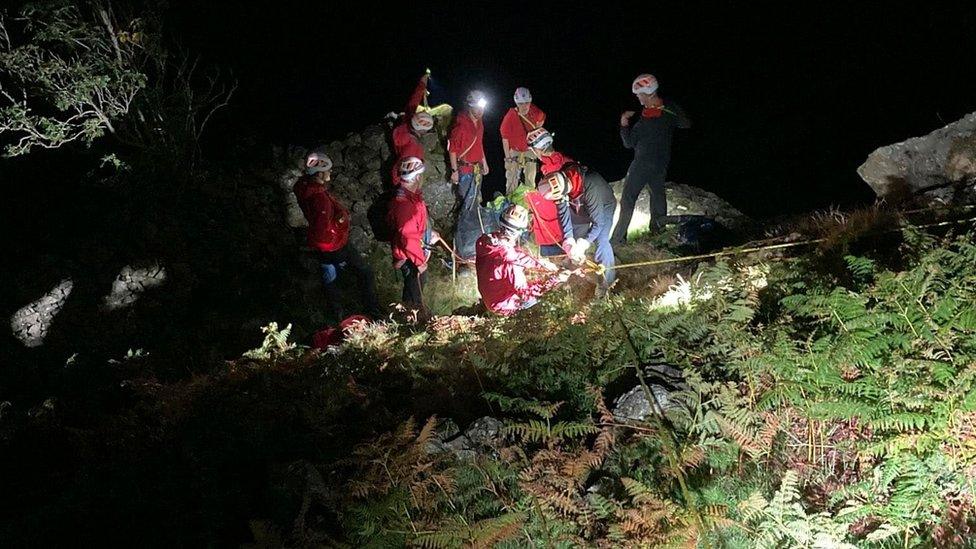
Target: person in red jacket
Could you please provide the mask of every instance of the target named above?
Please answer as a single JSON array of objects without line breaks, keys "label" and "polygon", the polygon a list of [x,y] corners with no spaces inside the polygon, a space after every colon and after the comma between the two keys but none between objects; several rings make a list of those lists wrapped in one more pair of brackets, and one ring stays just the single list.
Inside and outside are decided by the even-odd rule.
[{"label": "person in red jacket", "polygon": [[[497,315],[509,316],[534,305],[542,295],[569,277],[570,272],[560,272],[556,266],[546,259],[536,259],[517,244],[521,234],[527,229],[529,212],[521,206],[512,204],[502,213],[501,228],[494,232],[482,235],[476,243],[476,266],[479,292],[486,308]],[[535,271],[547,276],[529,283],[526,271]]]},{"label": "person in red jacket", "polygon": [[429,256],[429,248],[440,240],[439,234],[431,228],[421,190],[425,165],[423,161],[414,157],[409,157],[400,162],[398,177],[401,181],[389,206],[388,215],[388,222],[393,234],[391,240],[391,250],[395,267],[400,271],[404,279],[402,299],[405,304],[424,310],[422,290],[426,280],[427,261]]},{"label": "person in red jacket", "polygon": [[483,117],[487,103],[484,93],[478,90],[473,90],[468,95],[466,101],[468,108],[455,117],[454,124],[450,132],[448,143],[448,150],[451,169],[451,181],[458,186],[458,194],[462,202],[461,212],[469,212],[481,201],[479,196],[481,178],[490,172],[484,153],[483,142]]},{"label": "person in red jacket", "polygon": [[339,274],[351,269],[360,283],[361,297],[367,313],[374,318],[382,316],[376,297],[373,272],[353,245],[348,242],[350,217],[348,210],[328,191],[331,178],[332,161],[323,150],[315,150],[306,155],[305,172],[293,186],[293,191],[308,223],[306,238],[307,244],[315,253],[322,269],[322,277],[329,306],[337,321],[345,318],[341,300],[341,293],[335,283]]},{"label": "person in red jacket", "polygon": [[530,151],[527,141],[527,134],[532,131],[543,126],[547,115],[532,102],[531,92],[526,88],[520,87],[515,90],[514,99],[516,106],[508,110],[501,123],[500,130],[505,158],[506,174],[506,194],[510,196],[519,183],[520,176],[524,176],[524,184],[535,187],[537,161]]},{"label": "person in red jacket", "polygon": [[400,184],[397,176],[399,165],[402,160],[409,157],[414,157],[424,161],[425,151],[421,136],[432,130],[434,125],[433,116],[426,112],[418,112],[418,108],[426,95],[429,78],[429,73],[421,77],[413,93],[409,99],[399,123],[392,131],[391,139],[393,144],[394,156],[397,160],[392,168],[394,184]]},{"label": "person in red jacket", "polygon": [[525,193],[525,199],[531,214],[531,227],[534,241],[539,246],[540,256],[549,257],[566,254],[562,247],[563,235],[558,210],[554,202],[546,199],[536,190]]},{"label": "person in red jacket", "polygon": [[[544,198],[537,192],[527,194],[527,199],[539,214],[537,217],[547,221],[540,228],[545,227],[547,234],[542,236],[547,242],[545,249],[540,248],[545,256],[551,256],[563,254],[569,254],[575,243],[572,226],[566,226],[565,216],[560,215],[554,202]],[[544,128],[540,127],[530,132],[527,136],[527,142],[532,152],[540,160],[540,170],[543,176],[547,176],[557,172],[568,166],[575,165],[575,160],[555,150],[553,136]],[[578,195],[582,188],[582,179],[577,172],[570,172],[574,195]],[[562,240],[555,240],[557,235]]]}]

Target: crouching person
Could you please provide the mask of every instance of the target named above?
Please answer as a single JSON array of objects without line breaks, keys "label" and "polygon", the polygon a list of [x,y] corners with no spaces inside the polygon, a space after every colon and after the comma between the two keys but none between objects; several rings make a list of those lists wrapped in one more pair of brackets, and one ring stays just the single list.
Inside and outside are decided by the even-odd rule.
[{"label": "crouching person", "polygon": [[376,298],[373,272],[353,245],[348,242],[350,217],[346,209],[330,191],[332,161],[322,150],[315,150],[306,155],[305,172],[294,185],[293,191],[308,223],[307,234],[307,244],[315,253],[322,269],[322,278],[330,312],[338,322],[346,316],[342,306],[341,293],[336,284],[338,276],[350,269],[360,285],[362,305],[366,313],[373,318],[381,317],[382,313]]},{"label": "crouching person", "polygon": [[[528,227],[529,215],[525,208],[512,204],[504,211],[501,218],[501,228],[494,232],[482,235],[476,243],[476,266],[479,292],[486,308],[496,314],[508,316],[534,305],[543,294],[568,278],[569,272],[560,272],[554,264],[545,259],[536,259],[518,245],[519,238]],[[534,270],[544,274],[544,278],[530,283],[525,272]]]},{"label": "crouching person", "polygon": [[574,226],[582,226],[585,231],[572,241],[568,253],[573,261],[580,263],[584,261],[588,250],[595,245],[594,260],[603,267],[603,279],[599,291],[604,294],[615,281],[614,256],[610,240],[611,229],[616,205],[616,199],[610,186],[600,174],[575,163],[565,164],[559,171],[552,172],[541,180],[537,190],[546,199],[555,203],[564,233],[568,234],[574,230]]},{"label": "crouching person", "polygon": [[422,293],[426,280],[426,273],[431,246],[440,240],[439,234],[430,227],[426,205],[421,190],[425,165],[423,161],[415,157],[407,157],[400,162],[398,176],[399,184],[389,207],[388,222],[392,232],[391,245],[394,267],[398,269],[403,277],[404,283],[402,298],[403,304],[425,313]]}]

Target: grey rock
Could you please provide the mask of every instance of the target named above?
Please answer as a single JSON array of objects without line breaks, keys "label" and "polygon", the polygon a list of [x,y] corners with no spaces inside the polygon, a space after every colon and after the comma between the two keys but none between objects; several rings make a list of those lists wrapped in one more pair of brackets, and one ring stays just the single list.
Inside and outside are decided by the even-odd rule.
[{"label": "grey rock", "polygon": [[[614,417],[619,420],[643,420],[655,413],[655,405],[649,401],[642,387],[638,385],[615,400],[612,410]],[[666,388],[657,384],[650,384],[649,387],[658,403],[665,412],[672,408],[672,401]]]},{"label": "grey rock", "polygon": [[608,477],[599,477],[585,489],[588,494],[598,494],[605,497],[609,497],[613,493],[615,486],[613,479]]},{"label": "grey rock", "polygon": [[359,225],[354,225],[350,227],[349,242],[358,250],[365,250],[369,245],[369,239],[363,227]]},{"label": "grey rock", "polygon": [[[716,220],[724,226],[731,229],[737,229],[742,227],[750,221],[748,217],[717,195],[708,191],[689,185],[669,182],[666,189],[669,216],[691,215],[704,216]],[[639,196],[635,208],[635,213],[631,223],[630,230],[646,228],[650,217],[650,192],[645,188]],[[618,207],[615,217],[619,216],[619,203],[623,188],[623,180],[610,183],[618,202]]]},{"label": "grey rock", "polygon": [[381,173],[377,170],[368,171],[360,175],[358,190],[369,194],[377,193],[382,190],[383,183]]},{"label": "grey rock", "polygon": [[954,192],[946,186],[960,186],[965,198],[971,199],[976,178],[976,111],[927,135],[913,138],[874,150],[858,169],[858,173],[879,197],[887,197],[904,193],[923,194],[929,201],[937,203],[952,200]]},{"label": "grey rock", "polygon": [[356,146],[362,144],[362,137],[359,133],[351,132],[346,136],[344,143],[346,147]]},{"label": "grey rock", "polygon": [[50,325],[56,315],[60,313],[74,286],[72,279],[64,279],[52,289],[35,301],[26,305],[14,313],[10,319],[10,330],[18,340],[27,347],[34,348],[42,345],[46,336]]},{"label": "grey rock", "polygon": [[504,425],[503,421],[487,416],[485,416],[473,422],[467,429],[464,434],[475,446],[494,446],[501,441],[504,436],[502,432]]},{"label": "grey rock", "polygon": [[363,145],[369,149],[378,153],[382,151],[383,147],[387,140],[386,135],[386,131],[383,126],[377,125],[373,125],[366,128],[362,133]]}]

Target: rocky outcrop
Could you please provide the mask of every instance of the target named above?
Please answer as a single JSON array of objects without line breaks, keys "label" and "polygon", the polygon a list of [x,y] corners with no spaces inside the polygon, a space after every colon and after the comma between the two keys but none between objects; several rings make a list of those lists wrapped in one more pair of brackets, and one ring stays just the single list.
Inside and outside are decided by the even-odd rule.
[{"label": "rocky outcrop", "polygon": [[[714,193],[690,185],[675,183],[668,183],[667,190],[668,216],[701,216],[713,219],[728,229],[739,229],[745,226],[749,221],[748,217]],[[646,229],[649,223],[650,215],[650,193],[648,189],[644,189],[638,199],[629,230],[635,230]],[[619,203],[623,187],[623,180],[610,183]],[[619,212],[619,206],[615,217],[615,222]]]},{"label": "rocky outcrop", "polygon": [[923,202],[948,204],[954,202],[969,202],[975,197],[974,186],[976,182],[976,113],[971,113],[964,118],[924,136],[913,138],[875,150],[858,169],[858,173],[880,198],[898,199],[912,195],[920,197]]},{"label": "rocky outcrop", "polygon": [[645,365],[643,369],[653,401],[648,396],[642,385],[637,385],[616,399],[611,412],[617,420],[624,421],[630,420],[637,421],[645,420],[653,414],[670,411],[678,405],[671,396],[672,391],[687,388],[681,370],[670,365],[661,363]]},{"label": "rocky outcrop", "polygon": [[459,460],[473,459],[480,454],[490,453],[501,444],[504,438],[503,430],[504,425],[500,420],[486,416],[476,420],[462,433],[454,422],[449,419],[442,421],[431,440],[427,443],[426,452],[434,454],[451,453]]},{"label": "rocky outcrop", "polygon": [[71,293],[75,283],[70,279],[65,279],[37,300],[23,307],[13,314],[10,321],[10,327],[13,334],[23,345],[29,348],[41,346],[48,334],[49,328],[53,320],[60,312]]}]

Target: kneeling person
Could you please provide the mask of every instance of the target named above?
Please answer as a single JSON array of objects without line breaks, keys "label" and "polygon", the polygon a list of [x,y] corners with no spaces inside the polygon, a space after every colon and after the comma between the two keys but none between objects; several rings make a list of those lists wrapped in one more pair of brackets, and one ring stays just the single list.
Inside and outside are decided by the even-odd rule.
[{"label": "kneeling person", "polygon": [[[559,273],[558,268],[548,260],[534,258],[524,249],[518,245],[518,240],[528,226],[528,212],[524,207],[512,204],[502,213],[501,228],[494,232],[482,235],[476,243],[476,266],[479,292],[486,307],[494,313],[507,316],[534,305],[540,296],[568,278],[569,272]],[[540,271],[549,275],[540,280],[529,282],[525,273],[532,270]]]}]

